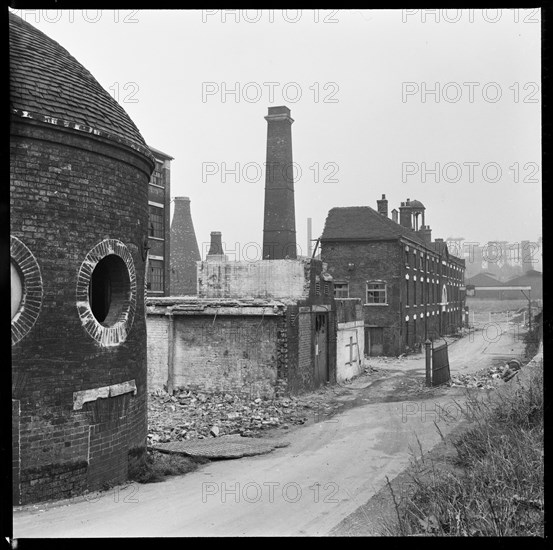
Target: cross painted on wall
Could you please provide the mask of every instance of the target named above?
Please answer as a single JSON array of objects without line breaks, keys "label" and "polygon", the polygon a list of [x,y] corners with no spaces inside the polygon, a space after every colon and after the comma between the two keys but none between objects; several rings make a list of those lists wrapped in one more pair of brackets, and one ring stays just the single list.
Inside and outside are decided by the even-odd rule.
[{"label": "cross painted on wall", "polygon": [[346,344],[346,348],[350,347],[349,348],[349,361],[345,363],[350,365],[357,361],[357,359],[354,359],[353,354],[354,345],[356,348],[357,344],[353,342],[353,338],[351,335],[349,338],[349,344]]}]

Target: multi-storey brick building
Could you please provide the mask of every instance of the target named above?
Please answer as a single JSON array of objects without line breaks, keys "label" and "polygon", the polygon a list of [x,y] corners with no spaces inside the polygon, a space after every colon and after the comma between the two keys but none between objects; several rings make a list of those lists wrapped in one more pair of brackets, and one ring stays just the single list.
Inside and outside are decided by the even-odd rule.
[{"label": "multi-storey brick building", "polygon": [[431,240],[431,230],[424,220],[425,207],[418,201],[407,201],[401,204],[398,218],[396,209],[392,212],[393,219],[388,218],[388,203],[384,194],[378,202],[378,212],[368,206],[358,207],[333,208],[329,212],[321,239],[321,256],[334,280],[336,298],[361,298],[365,316],[365,354],[370,355],[397,355],[429,338],[454,332],[462,325],[464,305],[464,260],[450,254],[446,243],[441,239]]},{"label": "multi-storey brick building", "polygon": [[148,147],[155,158],[156,164],[149,183],[148,190],[149,219],[148,236],[148,243],[149,247],[147,277],[147,292],[149,296],[165,296],[170,294],[170,205],[171,201],[170,196],[171,189],[170,180],[170,164],[173,158],[167,154],[152,147]]},{"label": "multi-storey brick building", "polygon": [[129,467],[145,455],[147,427],[145,288],[145,267],[148,233],[148,183],[155,162],[141,135],[125,111],[79,62],[57,43],[11,12],[9,16],[10,94],[10,245],[12,288],[11,320],[13,483],[13,504],[67,497],[127,479]]}]

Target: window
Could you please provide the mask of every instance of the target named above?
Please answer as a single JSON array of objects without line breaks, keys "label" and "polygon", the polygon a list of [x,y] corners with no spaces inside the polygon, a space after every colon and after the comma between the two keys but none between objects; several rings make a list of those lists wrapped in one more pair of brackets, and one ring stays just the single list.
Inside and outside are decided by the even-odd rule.
[{"label": "window", "polygon": [[406,279],[406,305],[408,308],[410,304],[409,303],[410,294],[409,291],[409,283],[410,285],[409,279]]},{"label": "window", "polygon": [[405,257],[405,263],[406,267],[409,267],[409,252],[407,248],[404,253]]},{"label": "window", "polygon": [[413,282],[413,304],[416,305],[417,303],[417,284],[415,279]]},{"label": "window", "polygon": [[367,299],[366,303],[371,304],[387,304],[386,287],[386,282],[367,282]]},{"label": "window", "polygon": [[334,283],[334,294],[335,298],[349,298],[349,283],[345,282],[347,283]]},{"label": "window", "polygon": [[424,282],[423,278],[421,278],[420,285],[420,298],[421,304],[424,304]]},{"label": "window", "polygon": [[151,178],[150,183],[154,185],[158,185],[159,186],[164,187],[164,182],[162,174],[163,164],[157,161],[153,172]]},{"label": "window", "polygon": [[149,236],[152,237],[164,238],[164,209],[162,208],[150,205],[149,208]]},{"label": "window", "polygon": [[104,326],[111,327],[118,321],[127,303],[127,299],[130,289],[130,279],[128,270],[122,258],[114,254],[111,254],[106,256],[98,262],[91,276],[88,288],[88,296],[90,308],[95,319]]},{"label": "window", "polygon": [[13,319],[16,314],[19,310],[23,299],[23,279],[18,268],[14,264],[11,260],[11,319]]},{"label": "window", "polygon": [[147,285],[147,289],[154,292],[163,292],[163,261],[159,260],[150,260],[149,263],[148,276]]}]

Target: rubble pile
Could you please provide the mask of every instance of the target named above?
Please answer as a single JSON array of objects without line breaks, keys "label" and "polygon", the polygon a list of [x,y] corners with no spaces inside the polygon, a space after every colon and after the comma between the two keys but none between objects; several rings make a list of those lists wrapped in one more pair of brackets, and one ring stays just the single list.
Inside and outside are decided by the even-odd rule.
[{"label": "rubble pile", "polygon": [[248,437],[261,437],[264,431],[273,428],[287,429],[292,425],[304,424],[310,417],[316,420],[318,416],[325,417],[333,412],[334,406],[322,404],[323,395],[319,392],[306,397],[276,397],[272,399],[258,397],[253,399],[248,395],[220,392],[209,393],[186,389],[176,390],[172,396],[164,390],[157,390],[149,394],[148,405],[148,420],[149,426],[148,445],[154,446],[158,443],[199,439],[235,434]]},{"label": "rubble pile", "polygon": [[451,376],[450,386],[461,386],[473,388],[489,389],[493,389],[498,382],[508,382],[518,373],[521,367],[521,363],[517,360],[513,359],[503,366],[493,366],[473,375],[469,374],[455,374]]}]

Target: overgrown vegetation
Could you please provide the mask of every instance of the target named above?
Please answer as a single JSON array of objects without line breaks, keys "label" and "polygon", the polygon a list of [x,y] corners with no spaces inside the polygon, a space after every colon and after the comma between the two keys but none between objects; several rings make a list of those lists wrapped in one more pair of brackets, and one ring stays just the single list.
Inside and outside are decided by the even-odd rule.
[{"label": "overgrown vegetation", "polygon": [[451,440],[455,457],[449,465],[430,463],[422,454],[413,461],[411,494],[397,496],[389,483],[396,510],[397,520],[393,526],[387,525],[390,535],[481,536],[544,536],[544,530],[543,383],[543,366],[529,367],[522,377],[518,375],[504,392],[498,392],[492,401],[486,401],[474,393],[468,395],[467,405],[463,409],[470,426]]},{"label": "overgrown vegetation", "polygon": [[542,326],[543,320],[543,312],[541,312],[536,315],[533,318],[532,330],[528,331],[525,336],[524,339],[526,346],[525,352],[528,359],[532,358],[536,354],[538,350],[540,341],[542,340],[543,334],[543,330]]},{"label": "overgrown vegetation", "polygon": [[196,470],[202,464],[209,462],[209,459],[198,457],[188,457],[183,455],[163,453],[149,450],[144,459],[139,463],[130,468],[129,473],[129,478],[133,481],[141,483],[149,483],[163,481],[167,476],[181,475]]}]

